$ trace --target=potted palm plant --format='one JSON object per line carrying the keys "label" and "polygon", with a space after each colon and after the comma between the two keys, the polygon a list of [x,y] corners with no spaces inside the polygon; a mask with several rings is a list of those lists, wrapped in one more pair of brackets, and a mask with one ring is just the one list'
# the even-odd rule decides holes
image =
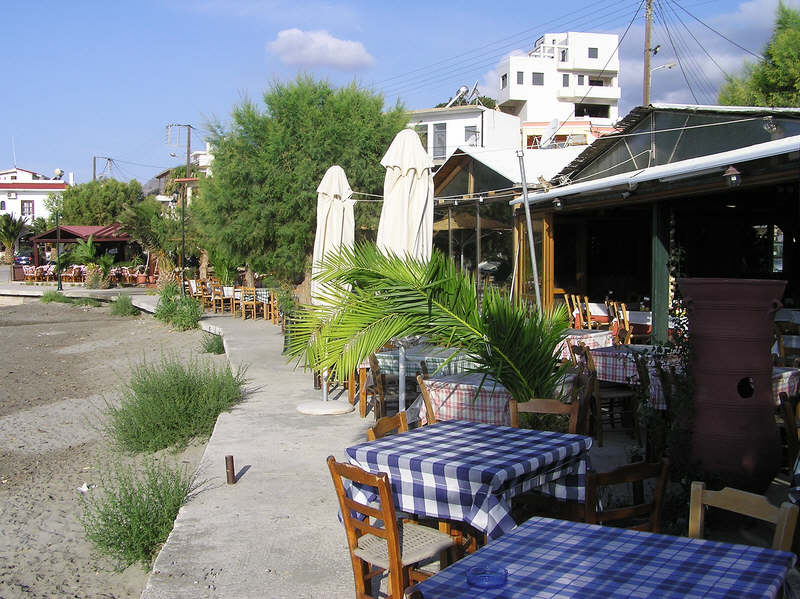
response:
{"label": "potted palm plant", "polygon": [[542,313],[528,314],[526,308],[492,288],[487,288],[479,309],[476,287],[472,279],[457,268],[451,259],[436,251],[428,262],[383,255],[373,244],[359,244],[353,249],[343,249],[339,254],[326,256],[318,278],[326,287],[326,301],[320,305],[304,305],[297,308],[290,323],[289,356],[314,371],[352,372],[372,353],[395,337],[422,335],[432,344],[456,348],[470,355],[480,371],[490,375],[507,388],[515,399],[522,402],[534,397],[553,397],[564,370],[555,350],[563,339],[568,325],[566,309],[562,306]]}

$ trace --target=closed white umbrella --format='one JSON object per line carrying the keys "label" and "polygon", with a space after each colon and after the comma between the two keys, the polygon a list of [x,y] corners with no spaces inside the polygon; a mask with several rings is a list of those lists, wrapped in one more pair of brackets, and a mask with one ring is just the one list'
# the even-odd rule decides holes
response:
{"label": "closed white umbrella", "polygon": [[325,293],[324,285],[319,282],[314,278],[320,270],[320,263],[326,254],[338,252],[343,247],[352,248],[354,243],[354,216],[352,192],[343,169],[335,165],[327,170],[317,189],[318,196],[317,205],[317,226],[313,254],[311,292],[312,303],[320,304]]}
{"label": "closed white umbrella", "polygon": [[[392,253],[402,257],[408,256],[421,260],[429,261],[432,251],[433,227],[433,201],[434,191],[432,173],[432,162],[415,131],[407,128],[398,133],[381,161],[386,170],[384,185],[384,199],[377,236],[377,247],[385,254]],[[400,410],[405,410],[405,341],[399,340],[399,382],[398,401]]]}
{"label": "closed white umbrella", "polygon": [[403,129],[395,138],[381,161],[386,170],[384,185],[384,199],[377,236],[377,246],[384,253],[392,253],[402,256],[408,255],[421,260],[429,260],[432,252],[433,222],[433,192],[432,161],[424,149],[416,132],[411,129]]}
{"label": "closed white umbrella", "polygon": [[[317,223],[312,266],[311,297],[312,303],[319,304],[324,303],[325,286],[314,278],[320,270],[320,264],[326,254],[338,252],[343,247],[352,248],[354,243],[354,216],[352,192],[343,169],[336,165],[327,170],[317,189]],[[322,381],[323,402],[305,402],[297,407],[298,411],[307,414],[338,414],[352,411],[353,407],[347,402],[328,402],[328,391],[327,372],[323,372]]]}

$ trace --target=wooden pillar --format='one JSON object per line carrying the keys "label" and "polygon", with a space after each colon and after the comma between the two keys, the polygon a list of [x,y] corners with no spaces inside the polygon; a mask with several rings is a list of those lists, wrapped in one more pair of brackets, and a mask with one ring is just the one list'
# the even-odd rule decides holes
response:
{"label": "wooden pillar", "polygon": [[542,216],[543,222],[542,271],[542,287],[541,291],[543,307],[548,308],[552,307],[554,300],[554,250],[553,213],[547,213]]}
{"label": "wooden pillar", "polygon": [[588,249],[589,245],[588,240],[589,229],[585,218],[583,218],[577,223],[576,230],[576,291],[581,295],[586,295],[588,292]]}
{"label": "wooden pillar", "polygon": [[669,315],[669,269],[668,265],[669,255],[669,239],[667,207],[664,203],[654,203],[652,207],[651,242],[651,303],[652,325],[652,343],[662,343],[667,341],[668,337]]}

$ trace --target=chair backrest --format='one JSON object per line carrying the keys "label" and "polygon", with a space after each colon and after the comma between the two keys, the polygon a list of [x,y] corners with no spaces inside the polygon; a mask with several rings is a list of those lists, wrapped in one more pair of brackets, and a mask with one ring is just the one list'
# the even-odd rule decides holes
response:
{"label": "chair backrest", "polygon": [[241,297],[242,301],[247,302],[255,302],[256,292],[254,287],[241,287]]}
{"label": "chair backrest", "polygon": [[221,284],[215,283],[209,283],[211,296],[213,298],[223,298],[223,288]]}
{"label": "chair backrest", "polygon": [[787,462],[789,469],[793,468],[799,452],[800,452],[800,439],[798,435],[797,421],[795,414],[795,408],[785,392],[779,392],[780,405],[785,431],[787,450]]}
{"label": "chair backrest", "polygon": [[268,303],[270,298],[269,294],[269,290],[265,288],[256,288],[255,292],[257,301],[264,303]]}
{"label": "chair backrest", "polygon": [[429,391],[425,383],[422,375],[417,375],[417,380],[426,410],[426,418],[427,424],[436,424],[437,420],[431,399]]}
{"label": "chair backrest", "polygon": [[370,373],[372,377],[376,390],[382,397],[384,392],[383,385],[383,378],[381,375],[380,367],[377,358],[377,357],[374,353],[369,356]]}
{"label": "chair backrest", "polygon": [[590,348],[580,341],[579,343],[572,345],[572,352],[575,358],[576,365],[585,369],[596,376],[597,372],[596,366]]}
{"label": "chair backrest", "polygon": [[[393,499],[387,473],[372,474],[353,465],[337,462],[333,456],[328,456],[327,461],[339,502],[343,523],[345,527],[351,559],[355,557],[354,552],[358,547],[358,539],[366,533],[383,539],[387,542],[390,571],[398,572],[402,570],[399,533]],[[344,480],[375,488],[378,496],[378,505],[361,503],[348,497],[345,489]],[[370,518],[383,522],[382,528],[375,525]]]}
{"label": "chair backrest", "polygon": [[523,402],[518,402],[513,399],[509,401],[510,422],[512,427],[519,428],[519,413],[529,413],[559,415],[569,415],[569,433],[575,433],[577,429],[578,414],[579,406],[576,404],[567,404],[555,399],[543,399],[536,398]]}
{"label": "chair backrest", "polygon": [[222,286],[222,297],[226,298],[230,298],[234,297],[234,287],[232,286]]}
{"label": "chair backrest", "polygon": [[703,538],[705,513],[703,507],[707,505],[749,516],[754,518],[773,523],[775,527],[772,545],[773,549],[791,551],[793,538],[798,515],[798,506],[785,501],[780,507],[772,505],[764,496],[737,489],[726,487],[719,491],[710,491],[705,489],[705,483],[698,481],[694,481],[691,488],[689,520],[689,536],[695,538]]}
{"label": "chair backrest", "polygon": [[197,293],[197,283],[195,279],[189,279],[188,281],[190,289],[190,291],[192,295],[196,295]]}
{"label": "chair backrest", "polygon": [[389,434],[406,432],[409,430],[407,421],[406,412],[401,410],[393,416],[388,416],[378,419],[373,427],[367,429],[366,434],[368,441],[372,441],[389,435]]}
{"label": "chair backrest", "polygon": [[[628,527],[635,530],[659,532],[661,512],[669,468],[669,461],[665,458],[659,463],[636,463],[623,466],[609,472],[588,472],[586,479],[585,521],[594,524],[635,519],[646,517],[648,519],[643,523]],[[602,510],[598,509],[598,491],[602,487],[628,483],[633,483],[633,505]],[[641,490],[641,484],[647,479],[656,479],[651,502],[644,502],[644,494]]]}
{"label": "chair backrest", "polygon": [[425,378],[429,378],[430,375],[429,370],[427,364],[425,360],[421,360],[420,363],[420,372],[424,379]]}

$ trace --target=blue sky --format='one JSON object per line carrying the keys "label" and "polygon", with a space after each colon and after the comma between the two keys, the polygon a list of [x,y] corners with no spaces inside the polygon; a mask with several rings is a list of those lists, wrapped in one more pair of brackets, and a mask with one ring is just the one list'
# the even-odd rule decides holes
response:
{"label": "blue sky", "polygon": [[[480,91],[492,96],[497,82],[496,65],[509,53],[527,51],[542,33],[572,30],[623,34],[642,0],[573,0],[502,3],[464,1],[446,6],[437,2],[241,0],[186,0],[99,2],[78,0],[74,2],[9,2],[4,8],[5,89],[0,99],[0,169],[13,166],[12,137],[18,166],[50,175],[55,167],[74,172],[78,183],[91,179],[92,156],[108,156],[117,160],[112,177],[145,181],[161,169],[185,162],[185,138],[172,147],[166,143],[165,126],[169,123],[189,123],[200,128],[193,135],[193,149],[202,149],[204,130],[210,120],[226,122],[233,107],[246,97],[259,102],[271,83],[306,73],[338,85],[354,81],[384,94],[389,105],[399,98],[409,108],[426,108],[448,99],[461,85],[478,82]],[[699,103],[712,102],[724,72],[738,72],[746,58],[754,58],[694,20],[690,13],[749,51],[760,52],[771,34],[777,0],[656,0],[654,43],[662,45],[653,66],[675,62],[674,45],[685,67],[686,76],[676,67],[653,73],[652,102],[694,102],[686,77]],[[641,9],[621,47],[622,116],[641,100],[644,13]],[[788,5],[798,8],[800,0],[787,0]]]}

